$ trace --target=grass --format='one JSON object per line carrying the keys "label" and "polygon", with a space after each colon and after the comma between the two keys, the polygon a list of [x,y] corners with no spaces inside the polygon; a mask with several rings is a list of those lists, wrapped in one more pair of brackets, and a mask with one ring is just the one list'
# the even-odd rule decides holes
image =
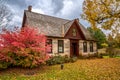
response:
{"label": "grass", "polygon": [[[103,56],[103,58],[111,58],[108,56]],[[120,56],[115,56],[117,57],[113,57],[116,58],[120,58]]]}
{"label": "grass", "polygon": [[108,56],[103,56],[103,58],[111,58]]}
{"label": "grass", "polygon": [[29,69],[13,68],[8,68],[10,69],[0,71],[0,80],[120,80],[120,58],[106,58],[104,59],[93,59],[87,60],[89,59],[83,60],[78,60],[78,61],[74,63],[70,63],[64,64],[64,69],[62,70],[60,69],[60,65],[50,66],[46,66],[33,69]]}
{"label": "grass", "polygon": [[115,57],[118,58],[120,58],[120,56]]}

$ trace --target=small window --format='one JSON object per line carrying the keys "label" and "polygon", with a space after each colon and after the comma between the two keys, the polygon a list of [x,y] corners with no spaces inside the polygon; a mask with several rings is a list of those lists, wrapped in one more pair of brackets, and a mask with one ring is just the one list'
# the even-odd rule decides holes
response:
{"label": "small window", "polygon": [[83,51],[86,52],[87,52],[87,42],[83,42]]}
{"label": "small window", "polygon": [[48,52],[48,53],[52,53],[52,39],[47,39],[47,44],[50,45],[51,48],[50,49]]}
{"label": "small window", "polygon": [[58,53],[64,53],[64,41],[62,40],[58,40]]}
{"label": "small window", "polygon": [[93,52],[93,42],[90,42],[90,52]]}
{"label": "small window", "polygon": [[73,36],[76,36],[76,29],[74,27],[72,31]]}

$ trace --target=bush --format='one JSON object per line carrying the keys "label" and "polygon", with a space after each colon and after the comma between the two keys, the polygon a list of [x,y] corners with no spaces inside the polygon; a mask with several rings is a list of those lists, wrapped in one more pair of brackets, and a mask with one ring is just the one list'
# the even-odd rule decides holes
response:
{"label": "bush", "polygon": [[73,62],[77,61],[77,57],[73,57],[71,58],[66,55],[64,56],[57,55],[59,56],[54,56],[50,58],[50,59],[46,61],[46,64],[49,65],[61,64],[66,63]]}
{"label": "bush", "polygon": [[0,70],[8,68],[11,64],[10,62],[6,62],[0,61]]}
{"label": "bush", "polygon": [[15,31],[11,31],[3,30],[5,31],[1,34],[0,35],[0,57],[4,57],[5,58],[0,58],[0,61],[4,61],[3,60],[5,61],[3,62],[10,63],[15,66],[27,67],[31,68],[36,67],[44,63],[45,63],[45,62],[49,57],[47,53],[47,49],[48,50],[50,49],[49,45],[46,45],[46,37],[44,35],[40,34],[39,33],[39,29],[35,29],[30,27],[25,27],[21,29],[21,31],[16,28],[15,27]]}
{"label": "bush", "polygon": [[9,65],[10,67],[11,63],[13,63],[12,59],[8,56],[6,56],[6,55],[1,53],[1,50],[0,53],[0,69],[6,69]]}
{"label": "bush", "polygon": [[71,61],[71,58],[67,55],[63,56],[64,58],[64,62],[67,63]]}
{"label": "bush", "polygon": [[72,57],[71,59],[70,57],[70,62],[72,62],[72,63],[77,61],[77,57]]}
{"label": "bush", "polygon": [[47,65],[51,65],[60,64],[64,63],[64,57],[63,57],[59,55],[60,56],[56,56],[52,57],[48,60],[46,62]]}
{"label": "bush", "polygon": [[99,54],[98,53],[97,58],[103,58],[103,54]]}
{"label": "bush", "polygon": [[112,58],[120,55],[120,49],[118,48],[108,47],[106,50],[106,51],[108,54],[108,56]]}

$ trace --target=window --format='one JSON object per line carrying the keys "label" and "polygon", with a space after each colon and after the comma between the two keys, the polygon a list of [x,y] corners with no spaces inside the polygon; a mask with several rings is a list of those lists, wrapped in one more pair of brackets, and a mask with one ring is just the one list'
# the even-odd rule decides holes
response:
{"label": "window", "polygon": [[87,42],[83,42],[83,51],[86,52],[87,52]]}
{"label": "window", "polygon": [[72,31],[73,36],[76,36],[76,29],[74,27]]}
{"label": "window", "polygon": [[52,39],[47,39],[47,44],[50,45],[51,49],[47,52],[49,53],[52,53]]}
{"label": "window", "polygon": [[90,42],[90,52],[93,52],[93,42]]}
{"label": "window", "polygon": [[64,53],[64,41],[62,40],[58,40],[58,53]]}

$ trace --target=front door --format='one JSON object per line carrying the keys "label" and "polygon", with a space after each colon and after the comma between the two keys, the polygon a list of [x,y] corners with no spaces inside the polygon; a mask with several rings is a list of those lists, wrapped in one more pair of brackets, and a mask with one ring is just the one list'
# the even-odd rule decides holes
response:
{"label": "front door", "polygon": [[70,40],[70,56],[73,57],[75,56],[76,57],[80,56],[79,55],[79,40],[75,40],[74,39]]}

